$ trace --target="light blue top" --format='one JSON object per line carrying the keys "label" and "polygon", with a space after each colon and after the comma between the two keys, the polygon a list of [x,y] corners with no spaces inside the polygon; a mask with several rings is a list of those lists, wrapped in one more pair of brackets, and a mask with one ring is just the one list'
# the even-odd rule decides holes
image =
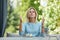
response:
{"label": "light blue top", "polygon": [[19,32],[19,34],[23,36],[25,34],[32,34],[33,37],[36,37],[43,36],[43,33],[41,32],[42,30],[42,23],[41,22],[31,23],[27,22],[23,24],[22,25],[22,32]]}

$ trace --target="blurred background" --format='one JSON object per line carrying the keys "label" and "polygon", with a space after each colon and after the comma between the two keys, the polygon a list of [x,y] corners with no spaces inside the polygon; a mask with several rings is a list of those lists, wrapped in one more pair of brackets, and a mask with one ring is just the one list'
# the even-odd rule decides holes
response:
{"label": "blurred background", "polygon": [[[48,2],[46,0],[42,0],[45,1],[46,1],[45,3],[43,2],[41,3],[45,6],[42,6],[40,3],[42,2],[39,0],[10,0],[6,1],[8,2],[8,10],[7,8],[8,12],[7,20],[6,27],[4,35],[5,37],[7,32],[12,33],[18,33],[19,35],[19,28],[20,20],[20,16],[22,16],[23,22],[26,22],[26,12],[29,7],[33,7],[37,10],[38,14],[37,20],[40,21],[42,20],[42,14],[44,14],[45,22],[44,23],[44,27],[46,27],[50,30],[48,30],[48,34],[60,34],[60,0],[48,0]],[[47,6],[44,4],[47,2]]]}

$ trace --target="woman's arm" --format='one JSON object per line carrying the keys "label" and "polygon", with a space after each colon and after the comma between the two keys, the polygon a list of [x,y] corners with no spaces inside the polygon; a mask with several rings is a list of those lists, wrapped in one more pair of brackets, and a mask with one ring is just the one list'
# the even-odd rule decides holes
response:
{"label": "woman's arm", "polygon": [[21,33],[22,29],[22,18],[20,16],[20,21],[19,30]]}
{"label": "woman's arm", "polygon": [[20,17],[20,21],[19,30],[19,34],[22,36],[26,35],[25,34],[25,24],[22,24],[22,17]]}
{"label": "woman's arm", "polygon": [[45,32],[44,27],[44,20],[45,20],[43,16],[42,21],[42,33],[44,33]]}

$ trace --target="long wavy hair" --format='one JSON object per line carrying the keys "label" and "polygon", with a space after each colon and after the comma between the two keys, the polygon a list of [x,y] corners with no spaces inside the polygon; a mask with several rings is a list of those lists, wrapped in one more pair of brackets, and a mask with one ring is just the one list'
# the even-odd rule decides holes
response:
{"label": "long wavy hair", "polygon": [[36,9],[33,7],[29,7],[31,8],[28,8],[26,16],[27,16],[27,20],[28,18],[28,14],[31,9],[33,9],[35,12],[35,20],[36,20],[38,15]]}

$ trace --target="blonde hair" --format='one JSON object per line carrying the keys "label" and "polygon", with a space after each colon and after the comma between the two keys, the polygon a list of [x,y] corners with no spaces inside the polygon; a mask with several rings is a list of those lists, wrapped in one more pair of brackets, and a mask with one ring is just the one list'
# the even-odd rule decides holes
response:
{"label": "blonde hair", "polygon": [[28,8],[26,16],[27,16],[28,19],[28,14],[31,9],[32,9],[36,12],[35,13],[37,19],[37,14],[38,16],[36,9],[33,7],[29,7],[31,8]]}

